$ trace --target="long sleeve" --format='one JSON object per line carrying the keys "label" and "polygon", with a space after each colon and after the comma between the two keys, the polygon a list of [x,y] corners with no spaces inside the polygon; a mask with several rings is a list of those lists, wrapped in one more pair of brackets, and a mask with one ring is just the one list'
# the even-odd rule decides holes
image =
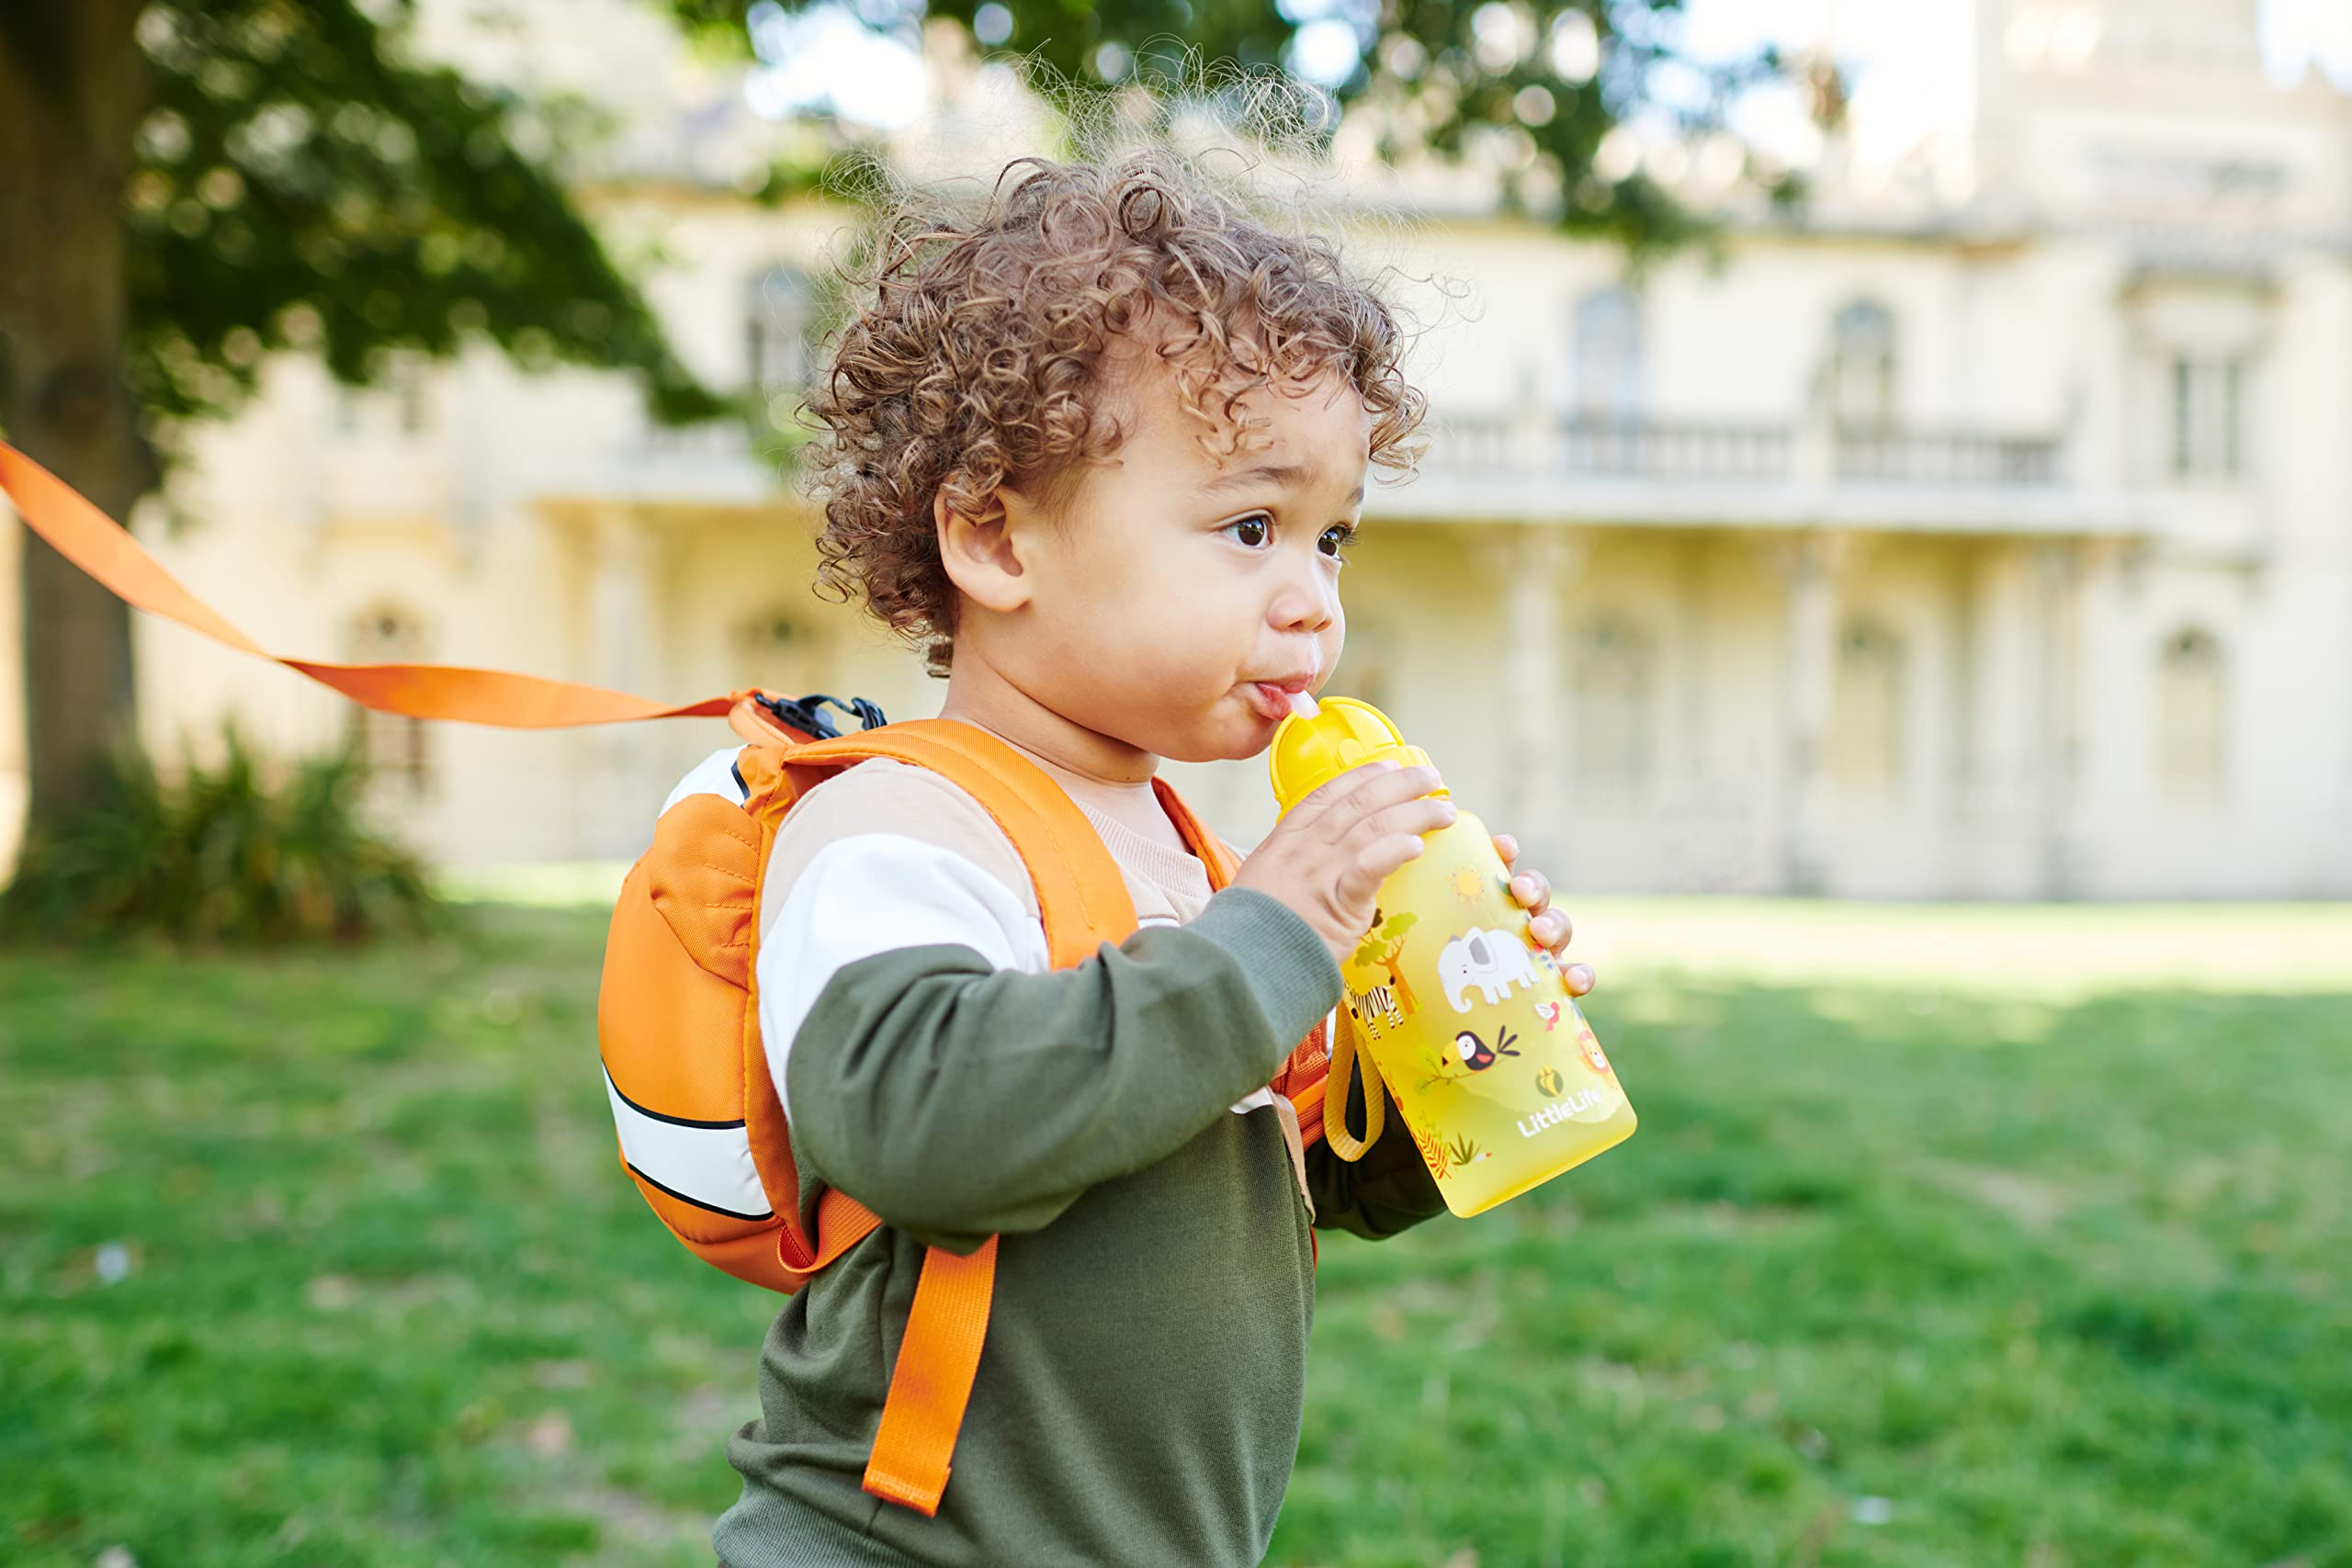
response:
{"label": "long sleeve", "polygon": [[1247,889],[1227,889],[1184,926],[1148,926],[1070,970],[1043,970],[1043,931],[1000,876],[938,843],[869,832],[827,844],[794,879],[758,956],[762,1029],[799,1156],[810,1169],[915,1238],[968,1252],[989,1234],[1042,1228],[1093,1184],[1162,1160],[1270,1077],[1289,1049],[1338,999],[1341,981],[1328,951],[1306,922],[1278,901]]}
{"label": "long sleeve", "polygon": [[[1369,1239],[1385,1239],[1446,1211],[1444,1201],[1392,1098],[1389,1101],[1382,1136],[1355,1163],[1340,1159],[1321,1139],[1308,1147],[1305,1155],[1306,1179],[1318,1229],[1340,1229]],[[1351,1088],[1346,1124],[1360,1131],[1365,1123],[1363,1082],[1359,1077]],[[1227,840],[1224,847],[1238,860],[1246,858],[1243,852]],[[1342,1020],[1334,1012],[1331,1026],[1339,1027]]]}
{"label": "long sleeve", "polygon": [[[1318,1141],[1306,1151],[1307,1184],[1314,1201],[1317,1227],[1341,1229],[1368,1239],[1385,1239],[1447,1211],[1444,1201],[1392,1097],[1386,1106],[1383,1132],[1357,1162],[1342,1161],[1325,1142]],[[1358,1075],[1351,1082],[1346,1123],[1360,1132],[1364,1121],[1363,1079]]]}

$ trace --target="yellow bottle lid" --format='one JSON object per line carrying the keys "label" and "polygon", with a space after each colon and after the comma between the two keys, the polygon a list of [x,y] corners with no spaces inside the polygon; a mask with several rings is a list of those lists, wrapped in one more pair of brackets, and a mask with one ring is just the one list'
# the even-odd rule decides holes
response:
{"label": "yellow bottle lid", "polygon": [[[1310,719],[1295,715],[1283,720],[1275,732],[1269,753],[1270,779],[1283,811],[1336,776],[1363,763],[1385,759],[1403,766],[1430,765],[1426,751],[1406,743],[1396,726],[1381,711],[1354,698],[1319,699],[1317,715]],[[1445,795],[1442,785],[1431,793]]]}

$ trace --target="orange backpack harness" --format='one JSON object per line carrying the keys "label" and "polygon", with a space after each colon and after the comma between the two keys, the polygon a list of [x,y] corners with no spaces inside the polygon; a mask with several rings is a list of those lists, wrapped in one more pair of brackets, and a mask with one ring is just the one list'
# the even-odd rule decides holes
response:
{"label": "orange backpack harness", "polygon": [[[822,739],[785,726],[777,715],[813,724],[808,708],[750,692],[734,706],[729,722],[747,741],[733,763],[742,804],[707,792],[685,795],[661,817],[651,847],[628,875],[613,916],[598,1013],[600,1040],[626,1167],[654,1213],[686,1247],[718,1268],[775,1291],[794,1292],[883,1223],[869,1210],[835,1188],[819,1195],[813,1235],[804,1230],[788,1127],[769,1071],[759,1029],[755,966],[762,875],[781,822],[807,791],[854,762],[881,756],[933,770],[971,793],[1010,839],[1033,875],[1053,967],[1070,968],[1137,929],[1125,879],[1088,819],[1050,775],[989,733],[951,720],[922,720]],[[978,1362],[992,1292],[997,1238],[967,1256],[928,1248],[863,1484],[873,1495],[935,1514]],[[1272,1087],[1293,1100],[1305,1141],[1319,1135],[1327,1059],[1320,1025],[1285,1063]],[[1159,799],[1205,867],[1213,889],[1227,885],[1237,863],[1163,780],[1154,781]]]}
{"label": "orange backpack harness", "polygon": [[[914,721],[834,738],[808,704],[787,704],[754,688],[673,707],[618,692],[507,671],[421,664],[339,664],[273,655],[180,585],[127,531],[42,467],[0,441],[0,483],[33,532],[125,602],[242,651],[275,660],[380,712],[514,728],[548,728],[667,717],[726,716],[747,743],[735,761],[744,802],[689,794],[659,818],[652,846],[628,875],[612,919],[599,1003],[599,1034],[623,1164],[662,1222],[700,1258],[736,1276],[789,1294],[879,1226],[879,1218],[837,1190],[820,1194],[814,1235],[804,1234],[789,1138],[758,1032],[754,964],[760,877],[779,823],[801,795],[844,767],[880,755],[934,770],[974,795],[1009,836],[1035,880],[1053,965],[1070,967],[1136,929],[1125,884],[1092,826],[1049,775],[989,734],[949,720]],[[968,1257],[928,1249],[863,1485],[869,1494],[935,1514],[985,1335],[997,1253],[993,1237]],[[1320,1138],[1329,1064],[1321,1025],[1285,1061],[1270,1086],[1293,1102],[1305,1143]],[[1205,866],[1212,888],[1227,886],[1238,863],[1163,780],[1154,780],[1159,801]]]}

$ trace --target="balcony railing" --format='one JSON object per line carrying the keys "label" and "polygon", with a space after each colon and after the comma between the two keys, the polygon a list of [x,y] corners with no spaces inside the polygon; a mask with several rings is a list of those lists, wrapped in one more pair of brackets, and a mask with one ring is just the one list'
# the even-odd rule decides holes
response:
{"label": "balcony railing", "polygon": [[1435,420],[1428,466],[1441,471],[1669,483],[1769,483],[1805,479],[1932,487],[2030,487],[2056,485],[2063,477],[2060,439],[1960,431],[1898,430],[1883,433],[1833,432],[1799,423],[1778,424],[1575,418],[1550,423],[1522,415],[1449,412]]}
{"label": "balcony railing", "polygon": [[1834,470],[1838,479],[1855,481],[1939,485],[2043,486],[2055,483],[2059,477],[2059,443],[2053,438],[2008,436],[1969,433],[1897,432],[1880,434],[1840,433],[1835,439]]}
{"label": "balcony railing", "polygon": [[1549,434],[1556,467],[1565,473],[1616,478],[1756,480],[1786,479],[1791,469],[1794,434],[1787,428],[1721,423],[1622,423],[1579,420],[1564,423]]}

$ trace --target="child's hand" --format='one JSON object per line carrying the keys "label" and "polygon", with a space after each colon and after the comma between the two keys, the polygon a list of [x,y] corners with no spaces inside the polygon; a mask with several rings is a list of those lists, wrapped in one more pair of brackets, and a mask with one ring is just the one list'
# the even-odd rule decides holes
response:
{"label": "child's hand", "polygon": [[[1572,923],[1564,913],[1549,908],[1549,882],[1540,872],[1527,871],[1514,874],[1509,886],[1513,898],[1530,911],[1530,932],[1559,960],[1572,938]],[[1596,974],[1588,964],[1563,964],[1562,971],[1567,989],[1572,996],[1583,996],[1596,985]],[[1493,841],[1508,870],[1512,869],[1520,850],[1517,841],[1510,834],[1497,834]]]}
{"label": "child's hand", "polygon": [[1450,800],[1429,794],[1442,784],[1436,769],[1426,766],[1402,767],[1387,761],[1361,764],[1331,780],[1292,806],[1265,840],[1243,861],[1232,882],[1274,897],[1308,921],[1340,964],[1351,956],[1372,924],[1377,890],[1391,873],[1423,852],[1422,835],[1449,826],[1459,814]]}

